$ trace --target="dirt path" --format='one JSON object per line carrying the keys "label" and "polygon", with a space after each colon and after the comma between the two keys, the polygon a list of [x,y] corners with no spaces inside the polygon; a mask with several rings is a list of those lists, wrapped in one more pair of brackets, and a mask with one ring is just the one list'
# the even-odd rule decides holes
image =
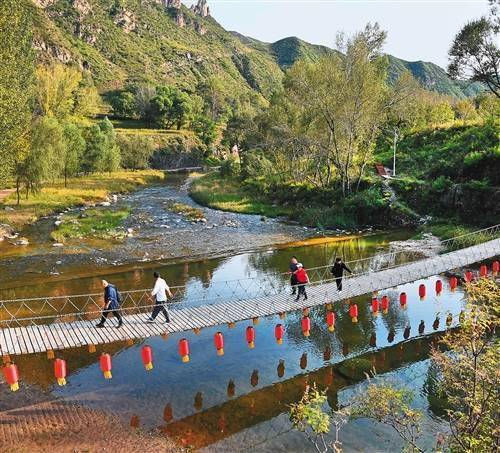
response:
{"label": "dirt path", "polygon": [[4,189],[0,190],[0,202],[1,202],[7,197],[11,194],[15,192],[15,189]]}
{"label": "dirt path", "polygon": [[[159,452],[183,452],[169,439],[155,432],[144,432],[139,429],[128,426],[115,417],[100,411],[92,410],[65,401],[49,401],[0,412],[0,452],[97,452],[107,451],[122,452],[152,451]],[[141,421],[135,418],[131,424],[135,425]]]}

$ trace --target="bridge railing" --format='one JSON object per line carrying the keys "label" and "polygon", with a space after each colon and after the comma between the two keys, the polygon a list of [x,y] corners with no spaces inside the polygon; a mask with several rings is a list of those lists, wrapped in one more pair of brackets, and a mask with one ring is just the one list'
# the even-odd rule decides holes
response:
{"label": "bridge railing", "polygon": [[[7,300],[0,301],[0,328],[68,321],[94,319],[99,316],[103,306],[102,293]],[[289,274],[276,272],[257,275],[242,279],[223,281],[212,281],[208,287],[201,288],[197,285],[174,286],[170,288],[174,296],[168,306],[181,306],[188,300],[190,306],[196,306],[277,295],[290,290]],[[419,251],[397,250],[347,262],[353,273],[345,276],[346,286],[351,278],[370,274],[377,271],[399,267],[403,273],[402,265],[420,260],[424,255]],[[472,245],[483,243],[500,236],[500,224],[486,229],[463,235],[440,242],[440,249],[447,252],[460,249]],[[122,291],[122,309],[125,314],[145,313],[151,311],[154,301],[148,289]],[[331,263],[323,266],[308,269],[311,287],[335,281],[330,273]],[[412,281],[410,274],[407,281]],[[442,255],[445,260],[447,255]]]}

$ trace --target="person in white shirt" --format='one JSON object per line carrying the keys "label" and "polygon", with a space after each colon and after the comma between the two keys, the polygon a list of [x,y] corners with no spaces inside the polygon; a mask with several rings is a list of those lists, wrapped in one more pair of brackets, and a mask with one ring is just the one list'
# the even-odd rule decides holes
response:
{"label": "person in white shirt", "polygon": [[154,272],[154,276],[156,280],[154,287],[151,293],[152,296],[155,297],[155,305],[151,315],[148,319],[148,322],[154,322],[158,314],[162,312],[165,317],[166,323],[170,322],[170,318],[168,312],[166,308],[167,298],[167,293],[170,298],[173,297],[168,285],[165,280],[161,278],[159,272]]}

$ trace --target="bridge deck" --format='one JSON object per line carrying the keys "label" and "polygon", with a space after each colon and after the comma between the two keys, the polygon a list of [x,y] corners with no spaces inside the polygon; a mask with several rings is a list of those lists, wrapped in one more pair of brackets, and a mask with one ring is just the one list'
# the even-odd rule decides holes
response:
{"label": "bridge deck", "polygon": [[485,243],[391,268],[351,277],[344,280],[344,290],[339,294],[334,282],[309,285],[308,291],[308,301],[295,302],[295,298],[286,293],[252,299],[238,300],[196,307],[170,309],[171,323],[165,324],[160,313],[158,322],[153,324],[145,323],[146,314],[133,314],[124,316],[124,325],[120,330],[114,327],[116,321],[110,317],[105,328],[99,329],[94,327],[95,321],[56,322],[52,324],[5,328],[0,330],[0,354],[5,355],[27,354],[90,345],[95,345],[154,336],[241,321],[324,304],[328,302],[334,302],[411,282],[500,255],[500,239],[495,239]]}

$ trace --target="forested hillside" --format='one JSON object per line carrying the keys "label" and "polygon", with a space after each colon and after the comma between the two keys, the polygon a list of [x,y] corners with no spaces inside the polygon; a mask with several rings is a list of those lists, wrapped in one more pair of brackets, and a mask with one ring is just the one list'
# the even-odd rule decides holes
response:
{"label": "forested hillside", "polygon": [[[270,44],[232,32],[228,32],[209,15],[201,14],[201,7],[192,11],[176,1],[163,0],[33,0],[37,3],[36,12],[35,43],[42,61],[56,60],[89,69],[101,92],[121,88],[127,85],[140,83],[161,84],[174,84],[189,91],[195,91],[197,85],[213,77],[220,79],[227,93],[233,97],[258,95],[268,98],[272,92],[280,86],[284,71],[299,60],[314,61],[335,51],[324,46],[313,45],[294,37],[286,38]],[[482,87],[478,84],[463,86],[448,77],[443,69],[431,63],[409,62],[389,56],[389,79],[392,83],[404,70],[409,70],[424,87],[451,96],[462,98],[476,94]]]}

